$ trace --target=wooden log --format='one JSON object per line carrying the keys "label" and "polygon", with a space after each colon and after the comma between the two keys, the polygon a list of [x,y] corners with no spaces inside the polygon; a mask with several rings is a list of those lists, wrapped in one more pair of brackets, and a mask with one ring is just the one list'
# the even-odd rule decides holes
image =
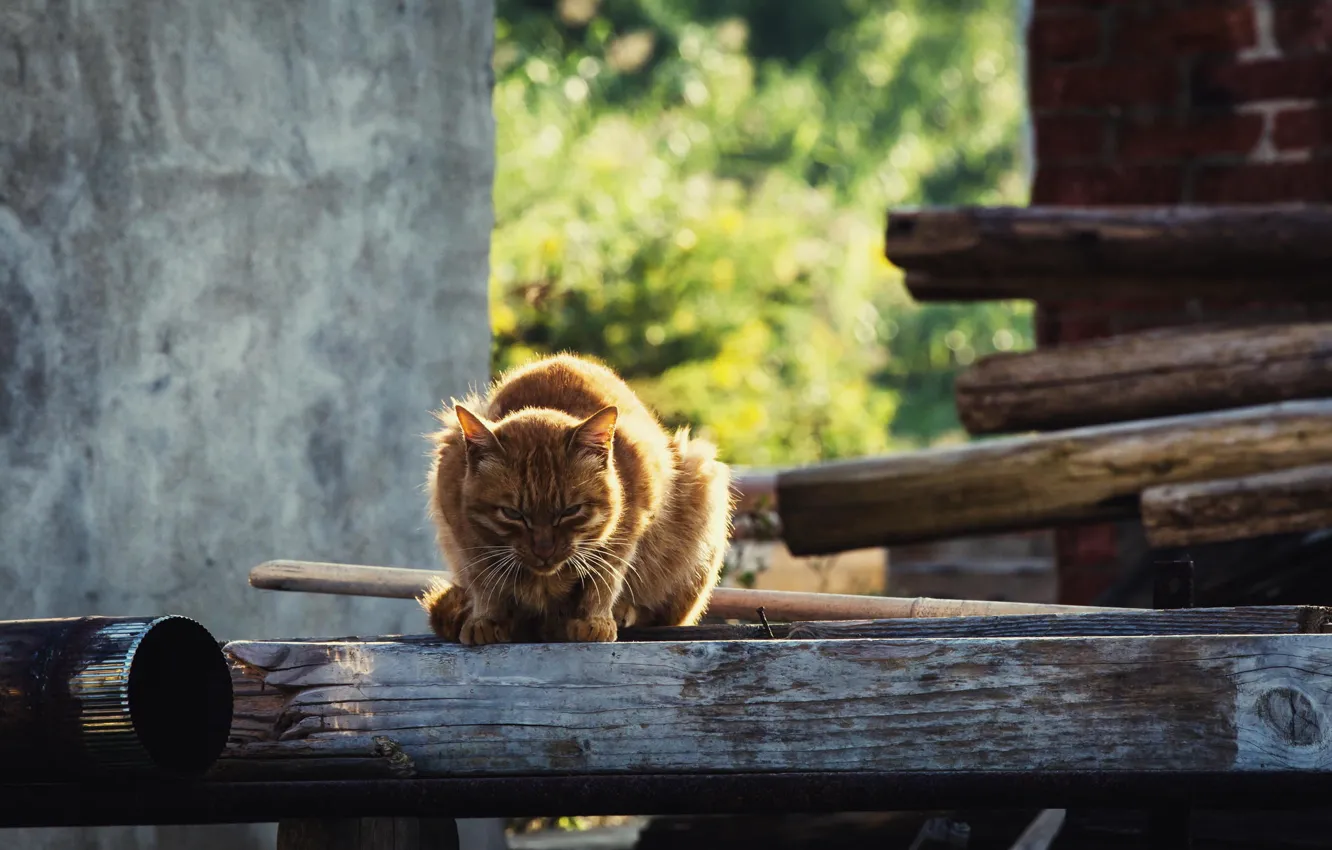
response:
{"label": "wooden log", "polygon": [[299,819],[280,822],[277,839],[277,850],[459,850],[460,842],[455,820],[443,818],[341,818],[337,819]]}
{"label": "wooden log", "polygon": [[1200,412],[1300,399],[1332,396],[1332,322],[1310,322],[1261,327],[1158,330],[1022,353],[992,355],[958,376],[955,385],[956,406],[962,423],[973,435],[1075,427]]}
{"label": "wooden log", "polygon": [[906,286],[919,301],[1029,298],[1040,300],[1115,298],[1252,297],[1256,291],[1267,297],[1326,300],[1332,297],[1325,270],[1332,265],[1332,244],[1325,235],[1332,229],[1332,205],[1121,207],[1091,209],[990,207],[890,212],[885,255],[906,272]]}
{"label": "wooden log", "polygon": [[1332,465],[1325,464],[1258,475],[1152,488],[1142,492],[1141,506],[1144,529],[1149,543],[1155,547],[1175,547],[1244,539],[1276,534],[1314,531],[1332,527]]}
{"label": "wooden log", "polygon": [[[1123,609],[1033,603],[880,597],[716,587],[706,613],[712,617],[754,620],[761,606],[769,620],[984,616],[1050,613],[1076,614],[1097,611],[1118,611]],[[423,570],[283,560],[272,560],[251,569],[250,585],[263,589],[411,599],[421,597],[435,580],[450,581],[449,574],[434,574]]]}
{"label": "wooden log", "polygon": [[1155,486],[1253,474],[1332,461],[1332,401],[1303,401],[1057,432],[1031,437],[1003,438],[956,447],[830,463],[785,471],[778,477],[779,503],[787,546],[796,555],[824,554],[873,546],[886,546],[961,536],[1136,516],[1140,492]]}
{"label": "wooden log", "polygon": [[463,646],[379,641],[288,642],[243,641],[226,644],[236,683],[236,724],[228,749],[213,771],[214,779],[330,779],[340,777],[538,776],[694,772],[839,772],[1170,771],[1216,774],[1332,771],[1332,635],[1305,635],[971,640],[869,640]]}
{"label": "wooden log", "polygon": [[1251,607],[1156,610],[1130,610],[1074,615],[1038,615],[1015,617],[967,617],[927,620],[886,620],[807,622],[790,624],[787,637],[792,640],[865,638],[918,639],[1121,636],[1321,633],[1327,631],[1332,618],[1332,609],[1312,606],[1256,606]]}
{"label": "wooden log", "polygon": [[[163,773],[169,775],[200,775],[210,767],[225,744],[231,720],[232,699],[230,677],[218,643],[203,626],[188,618],[173,615],[157,617],[94,617],[0,622],[0,777],[45,778],[72,780],[119,774]],[[194,722],[182,724],[177,719],[188,713]]]}

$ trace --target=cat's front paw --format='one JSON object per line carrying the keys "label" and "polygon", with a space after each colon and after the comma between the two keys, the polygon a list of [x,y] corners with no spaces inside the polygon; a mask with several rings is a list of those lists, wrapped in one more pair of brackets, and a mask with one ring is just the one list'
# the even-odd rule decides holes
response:
{"label": "cat's front paw", "polygon": [[480,617],[470,617],[462,626],[459,632],[459,640],[466,645],[481,645],[511,642],[511,632],[508,625],[492,619]]}
{"label": "cat's front paw", "polygon": [[617,637],[617,627],[615,621],[609,617],[591,617],[593,618],[569,620],[566,629],[566,634],[569,641],[578,642],[614,642]]}
{"label": "cat's front paw", "polygon": [[439,637],[455,643],[459,641],[459,633],[462,625],[470,615],[470,605],[463,587],[435,583],[420,602],[427,612],[431,629]]}

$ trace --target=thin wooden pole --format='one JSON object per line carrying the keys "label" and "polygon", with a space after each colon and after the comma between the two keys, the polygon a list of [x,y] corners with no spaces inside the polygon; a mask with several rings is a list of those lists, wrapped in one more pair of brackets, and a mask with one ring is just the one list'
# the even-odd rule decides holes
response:
{"label": "thin wooden pole", "polygon": [[[807,620],[839,620],[1090,613],[1130,609],[1032,603],[861,596],[719,587],[714,590],[707,614],[728,619],[757,620],[757,609],[763,607],[768,619],[788,621]],[[259,589],[407,599],[420,598],[435,580],[450,581],[449,575],[414,569],[285,560],[270,560],[251,569],[250,584]]]}

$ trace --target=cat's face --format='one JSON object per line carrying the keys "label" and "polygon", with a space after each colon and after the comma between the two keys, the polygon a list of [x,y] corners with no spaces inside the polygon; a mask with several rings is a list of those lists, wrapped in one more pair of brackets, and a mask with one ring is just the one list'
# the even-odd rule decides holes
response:
{"label": "cat's face", "polygon": [[551,411],[520,411],[497,426],[487,424],[460,406],[456,409],[467,450],[467,471],[462,493],[466,518],[481,543],[478,551],[468,553],[473,576],[495,575],[494,581],[517,579],[521,572],[549,577],[563,570],[588,570],[589,546],[603,541],[613,529],[620,510],[620,490],[610,457],[617,411],[610,407],[582,421]]}

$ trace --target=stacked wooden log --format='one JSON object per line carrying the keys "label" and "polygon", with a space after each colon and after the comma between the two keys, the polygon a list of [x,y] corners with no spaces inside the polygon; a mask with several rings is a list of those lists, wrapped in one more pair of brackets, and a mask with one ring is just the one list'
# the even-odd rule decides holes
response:
{"label": "stacked wooden log", "polygon": [[[957,379],[958,416],[972,435],[1010,435],[961,447],[855,460],[779,472],[774,489],[784,540],[797,556],[1140,515],[1152,546],[1178,546],[1332,527],[1332,321],[1245,321],[1152,331],[1025,353],[1000,354],[983,360]],[[919,300],[1157,298],[1291,296],[1331,304],[1332,206],[1275,207],[1123,208],[1101,210],[988,208],[892,214],[887,231],[887,255],[905,271],[908,289]]]}

